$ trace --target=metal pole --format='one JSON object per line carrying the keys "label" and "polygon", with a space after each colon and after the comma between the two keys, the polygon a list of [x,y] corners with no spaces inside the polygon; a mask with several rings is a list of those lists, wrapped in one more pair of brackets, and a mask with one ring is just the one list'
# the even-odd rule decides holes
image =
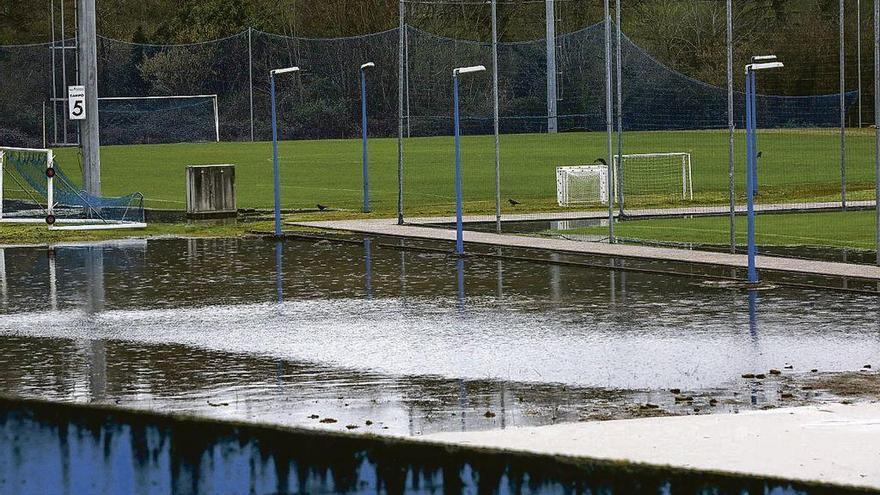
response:
{"label": "metal pole", "polygon": [[880,0],[874,0],[874,111],[875,133],[875,206],[876,224],[875,228],[876,242],[875,247],[877,251],[876,260],[877,264],[880,265],[880,128],[877,124],[880,120]]}
{"label": "metal pole", "polygon": [[756,99],[755,77],[754,72],[746,70],[746,125],[747,181],[746,188],[747,192],[748,246],[748,281],[753,284],[758,282],[758,275],[756,267],[756,256],[757,252],[755,238],[755,221],[754,198],[756,176],[755,149],[755,123],[754,114],[755,108],[754,103]]}
{"label": "metal pole", "polygon": [[274,74],[270,73],[270,88],[272,131],[273,157],[273,176],[274,198],[274,232],[276,237],[280,237],[282,233],[281,222],[280,191],[280,176],[278,152],[277,122],[276,105],[275,79]]}
{"label": "metal pole", "polygon": [[547,132],[551,134],[556,133],[558,128],[557,111],[557,89],[556,46],[555,23],[555,13],[554,0],[545,0],[546,43],[546,70],[547,92]]}
{"label": "metal pole", "polygon": [[494,130],[495,158],[495,192],[496,232],[502,233],[501,193],[500,162],[499,96],[498,77],[498,49],[497,16],[497,0],[491,0],[492,49],[493,63],[493,108]]}
{"label": "metal pole", "polygon": [[839,0],[839,78],[840,92],[839,96],[840,114],[840,161],[841,183],[841,205],[844,212],[847,208],[846,189],[846,151],[845,128],[846,109],[845,108],[845,47],[844,36],[845,32],[844,27],[844,6],[845,0]]}
{"label": "metal pole", "polygon": [[457,73],[453,73],[453,80],[454,123],[455,169],[456,218],[456,254],[463,255],[464,251],[463,242],[462,196],[461,164],[460,141],[460,125],[459,102],[459,83]]}
{"label": "metal pole", "polygon": [[58,94],[56,80],[56,53],[57,49],[55,35],[55,29],[54,4],[54,0],[50,0],[50,12],[51,34],[52,46],[51,50],[52,76],[52,97],[53,119],[53,144],[58,142],[58,135],[57,102]]}
{"label": "metal pole", "polygon": [[404,152],[403,137],[404,125],[403,121],[404,103],[404,66],[405,62],[404,57],[405,30],[404,26],[405,16],[405,7],[404,0],[399,0],[399,41],[398,54],[399,58],[398,83],[398,202],[397,209],[399,226],[404,223],[404,181],[403,177],[404,169]]}
{"label": "metal pole", "polygon": [[735,133],[734,110],[733,65],[733,21],[732,0],[727,0],[727,34],[727,75],[728,119],[728,151],[729,221],[729,231],[730,253],[736,253],[736,209],[735,186]]}
{"label": "metal pole", "polygon": [[85,93],[86,119],[80,122],[80,137],[83,159],[83,183],[85,191],[94,196],[100,196],[101,190],[100,144],[99,129],[98,84],[96,18],[95,0],[78,0],[79,4],[78,11],[79,15],[78,39],[81,44],[77,48],[80,72],[80,84],[85,86]]}
{"label": "metal pole", "polygon": [[214,113],[215,133],[215,138],[216,142],[220,142],[220,132],[219,115],[219,111],[218,96],[214,95],[212,99]]}
{"label": "metal pole", "polygon": [[614,231],[613,188],[614,181],[613,152],[612,136],[613,131],[612,78],[611,43],[611,30],[610,9],[609,0],[604,0],[605,32],[605,75],[606,97],[606,144],[608,163],[608,182],[607,186],[608,208],[609,236],[609,243],[615,243]]}
{"label": "metal pole", "polygon": [[[618,169],[615,170],[617,182],[617,193],[618,210],[621,217],[624,213],[623,179],[624,175],[623,168],[623,145],[622,122],[623,118],[622,105],[622,49],[621,42],[622,38],[621,29],[621,0],[616,0],[615,6],[616,26],[616,85],[617,107],[617,145]],[[608,167],[613,167],[614,163],[612,160]]]}
{"label": "metal pole", "polygon": [[61,41],[62,83],[62,135],[64,144],[68,144],[67,129],[68,112],[67,105],[67,88],[69,84],[66,72],[66,43],[65,20],[64,0],[60,0]]}
{"label": "metal pole", "polygon": [[47,148],[47,141],[46,118],[46,104],[45,99],[42,104],[42,144],[43,148]]}
{"label": "metal pole", "polygon": [[253,81],[253,70],[252,47],[252,33],[253,29],[249,26],[248,31],[248,52],[249,86],[250,125],[250,138],[251,142],[255,142],[254,102]]}
{"label": "metal pole", "polygon": [[856,0],[857,7],[856,11],[857,19],[857,27],[856,25],[857,33],[856,43],[857,53],[857,77],[858,105],[858,125],[859,129],[863,126],[862,93],[861,43],[862,45],[861,34],[861,13],[860,0]]}
{"label": "metal pole", "polygon": [[407,138],[411,137],[411,124],[410,101],[410,73],[408,64],[409,56],[409,47],[408,24],[404,24],[404,64],[405,74],[406,110],[406,136]]}
{"label": "metal pole", "polygon": [[360,71],[361,86],[362,134],[362,163],[363,185],[363,213],[370,213],[369,188],[368,159],[368,143],[367,120],[367,105],[366,82],[365,70],[362,68]]}

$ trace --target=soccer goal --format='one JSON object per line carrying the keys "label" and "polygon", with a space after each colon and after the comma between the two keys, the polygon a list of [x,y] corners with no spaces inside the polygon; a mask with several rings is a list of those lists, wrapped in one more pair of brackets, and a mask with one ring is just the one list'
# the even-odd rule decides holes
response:
{"label": "soccer goal", "polygon": [[144,216],[143,196],[139,193],[118,197],[104,197],[91,195],[80,188],[59,166],[52,150],[43,149],[0,147],[0,223],[45,223],[53,230],[90,230],[146,227]]}
{"label": "soccer goal", "polygon": [[659,206],[666,204],[679,204],[683,201],[693,200],[693,191],[691,154],[682,152],[670,152],[666,153],[651,153],[618,155],[614,157],[615,183],[615,199],[626,204],[628,198],[631,204],[643,204]]}
{"label": "soccer goal", "polygon": [[152,144],[163,143],[220,141],[219,111],[218,98],[216,94],[201,95],[139,96],[99,97],[100,132],[102,144]]}
{"label": "soccer goal", "polygon": [[557,202],[561,206],[600,204],[608,205],[608,169],[606,165],[598,164],[594,165],[556,167],[557,185]]}

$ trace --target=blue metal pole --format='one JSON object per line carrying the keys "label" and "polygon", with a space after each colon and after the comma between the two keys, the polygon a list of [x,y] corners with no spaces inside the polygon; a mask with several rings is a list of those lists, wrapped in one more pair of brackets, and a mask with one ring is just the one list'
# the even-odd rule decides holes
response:
{"label": "blue metal pole", "polygon": [[276,107],[275,79],[274,74],[270,74],[271,115],[272,119],[273,160],[274,197],[275,236],[280,237],[282,233],[281,222],[280,191],[280,177],[278,151],[277,120]]}
{"label": "blue metal pole", "polygon": [[754,182],[756,177],[754,172],[755,162],[755,132],[753,116],[754,108],[753,104],[755,96],[754,91],[754,74],[750,70],[746,74],[746,145],[747,161],[746,181],[747,201],[747,219],[748,225],[747,229],[748,279],[749,283],[758,283],[758,275],[756,267],[755,224],[754,197]]}
{"label": "blue metal pole", "polygon": [[363,152],[362,158],[363,176],[363,213],[370,213],[369,190],[368,159],[368,144],[367,121],[367,103],[366,82],[365,69],[360,69],[361,81],[361,87],[362,103],[361,107],[362,113],[362,130]]}
{"label": "blue metal pole", "polygon": [[461,157],[460,144],[460,125],[459,102],[459,84],[457,75],[453,74],[454,92],[453,96],[454,104],[454,132],[455,162],[455,183],[456,205],[456,253],[461,256],[464,253],[463,238],[462,199]]}
{"label": "blue metal pole", "polygon": [[757,195],[759,191],[758,176],[758,155],[759,151],[757,141],[757,87],[756,72],[752,71],[751,74],[751,88],[752,94],[751,103],[752,107],[751,111],[752,121],[752,141],[754,166],[752,170],[752,178],[753,194]]}

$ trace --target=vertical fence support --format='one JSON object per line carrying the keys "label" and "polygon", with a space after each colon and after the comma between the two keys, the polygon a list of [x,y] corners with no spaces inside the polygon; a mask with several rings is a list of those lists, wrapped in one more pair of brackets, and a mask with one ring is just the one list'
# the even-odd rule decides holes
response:
{"label": "vertical fence support", "polygon": [[460,256],[464,254],[463,239],[463,208],[461,168],[460,118],[459,101],[459,86],[458,71],[453,71],[453,93],[454,115],[454,143],[455,165],[454,174],[456,202],[456,254]]}
{"label": "vertical fence support", "polygon": [[546,78],[547,100],[547,132],[551,134],[556,133],[558,129],[557,106],[557,85],[556,44],[555,21],[556,21],[554,0],[545,0],[546,44]]}
{"label": "vertical fence support", "polygon": [[856,25],[857,34],[856,39],[857,61],[857,81],[858,103],[858,128],[862,128],[863,124],[862,93],[862,63],[861,59],[862,45],[861,34],[862,36],[861,13],[861,0],[857,0],[856,3],[857,8],[856,11],[857,20]]}
{"label": "vertical fence support", "polygon": [[844,6],[845,0],[839,0],[839,85],[840,135],[840,161],[841,183],[841,205],[844,212],[847,208],[846,187],[846,155],[845,122],[846,113],[845,104],[845,43],[844,38],[845,32],[844,19],[845,21]]}
{"label": "vertical fence support", "polygon": [[253,29],[249,26],[248,31],[248,63],[249,85],[249,99],[250,121],[250,137],[251,143],[255,141],[254,105],[253,80],[253,69],[252,46],[252,33]]}
{"label": "vertical fence support", "polygon": [[403,177],[404,159],[403,133],[404,129],[403,119],[404,105],[404,85],[405,87],[404,72],[405,14],[405,5],[404,0],[399,0],[399,36],[398,59],[399,64],[398,71],[398,181],[398,195],[397,208],[398,224],[402,225],[404,221],[403,205],[404,195],[403,189],[404,185]]}
{"label": "vertical fence support", "polygon": [[[616,170],[618,211],[621,218],[624,213],[624,200],[623,191],[624,183],[623,156],[623,146],[622,121],[623,117],[622,104],[622,50],[621,43],[622,39],[621,14],[621,0],[616,0],[615,6],[616,28],[616,91],[617,103],[616,107],[617,111],[616,121],[617,125],[617,148],[618,166]],[[615,161],[609,161],[609,167],[614,167]],[[614,201],[609,195],[610,201]]]}
{"label": "vertical fence support", "polygon": [[736,253],[736,208],[735,185],[735,136],[733,72],[733,17],[732,0],[726,0],[726,22],[727,84],[728,136],[728,159],[729,233],[730,253]]}
{"label": "vertical fence support", "polygon": [[606,102],[605,106],[606,116],[606,145],[608,169],[607,194],[608,201],[609,243],[615,243],[614,228],[614,188],[613,143],[612,145],[613,125],[612,81],[611,38],[611,24],[609,0],[604,0],[605,54],[605,91]]}
{"label": "vertical fence support", "polygon": [[876,259],[877,264],[880,265],[880,128],[877,124],[880,120],[880,0],[874,0],[874,71],[874,111],[875,133],[875,205],[876,225],[875,229],[877,254]]}
{"label": "vertical fence support", "polygon": [[492,53],[493,61],[492,65],[493,69],[493,114],[495,157],[495,198],[496,230],[499,235],[502,231],[501,197],[500,162],[499,96],[498,79],[498,43],[497,20],[497,0],[491,0]]}
{"label": "vertical fence support", "polygon": [[362,213],[370,213],[369,184],[368,145],[367,99],[366,80],[366,64],[360,68],[361,107],[362,143],[362,152],[363,202]]}

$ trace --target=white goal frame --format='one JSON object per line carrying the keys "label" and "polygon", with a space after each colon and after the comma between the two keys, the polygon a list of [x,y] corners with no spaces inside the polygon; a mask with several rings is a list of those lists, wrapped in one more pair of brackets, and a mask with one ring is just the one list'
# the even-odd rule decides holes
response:
{"label": "white goal frame", "polygon": [[618,191],[618,185],[621,177],[626,180],[625,171],[621,176],[621,167],[627,159],[636,158],[654,158],[677,157],[681,157],[681,166],[682,200],[693,200],[693,188],[692,173],[691,154],[684,152],[664,152],[660,153],[646,153],[632,154],[614,155],[613,159],[614,161],[615,181],[614,188],[616,199],[620,199],[621,196]]}
{"label": "white goal frame", "polygon": [[[21,224],[35,224],[46,223],[47,216],[54,216],[55,201],[54,196],[54,177],[47,176],[47,193],[45,211],[46,215],[42,218],[30,217],[4,217],[3,208],[3,182],[5,159],[5,153],[12,152],[45,153],[47,157],[46,162],[47,170],[54,167],[55,157],[53,150],[49,149],[34,148],[0,147],[0,223]],[[95,230],[141,228],[145,228],[147,223],[139,222],[107,221],[98,224],[94,219],[62,218],[56,218],[55,224],[48,224],[49,230]]]}
{"label": "white goal frame", "polygon": [[[556,168],[557,187],[557,201],[560,206],[565,206],[589,204],[608,204],[608,182],[609,178],[607,165],[595,164],[593,165],[571,166],[562,166]],[[594,175],[598,177],[599,181],[598,201],[573,200],[570,195],[570,187],[569,178],[574,177],[580,174],[581,176]]]}
{"label": "white goal frame", "polygon": [[219,113],[218,94],[204,94],[202,95],[176,95],[154,96],[129,96],[107,97],[98,97],[100,111],[100,101],[123,101],[146,100],[158,100],[191,99],[211,99],[213,105],[214,121],[215,141],[220,143]]}

